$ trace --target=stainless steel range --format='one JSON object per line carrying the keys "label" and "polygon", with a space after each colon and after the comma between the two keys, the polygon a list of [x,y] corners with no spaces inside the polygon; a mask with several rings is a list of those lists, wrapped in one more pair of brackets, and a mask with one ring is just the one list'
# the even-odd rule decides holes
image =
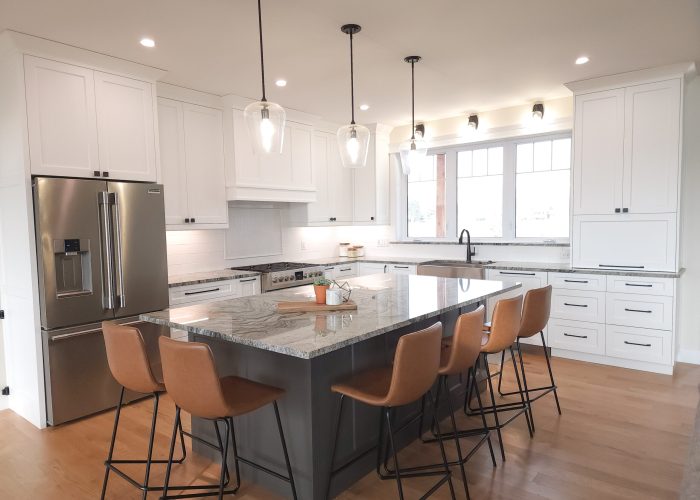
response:
{"label": "stainless steel range", "polygon": [[276,290],[312,284],[315,279],[324,275],[324,266],[313,264],[289,262],[274,263],[231,268],[237,270],[261,272],[261,287],[263,293]]}

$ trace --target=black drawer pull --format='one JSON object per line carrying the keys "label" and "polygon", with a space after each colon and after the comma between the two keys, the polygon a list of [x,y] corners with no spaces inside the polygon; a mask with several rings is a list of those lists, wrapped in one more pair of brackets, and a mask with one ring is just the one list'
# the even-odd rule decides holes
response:
{"label": "black drawer pull", "polygon": [[250,282],[255,281],[258,279],[256,278],[249,278],[247,279],[240,279],[240,280],[241,283],[246,282]]}
{"label": "black drawer pull", "polygon": [[404,266],[394,265],[393,267],[396,269],[409,269],[409,266]]}
{"label": "black drawer pull", "polygon": [[577,307],[587,308],[589,306],[586,304],[580,304],[566,303],[565,301],[564,305],[566,306]]}
{"label": "black drawer pull", "polygon": [[632,345],[646,347],[650,347],[653,345],[651,344],[646,344],[624,341],[624,343],[628,345]]}
{"label": "black drawer pull", "polygon": [[638,266],[620,265],[600,264],[599,263],[598,267],[605,268],[621,268],[626,269],[624,268],[631,269],[643,269],[646,267],[644,266]]}
{"label": "black drawer pull", "polygon": [[625,308],[625,311],[631,312],[646,313],[651,313],[654,311],[650,310],[641,310],[637,309]]}
{"label": "black drawer pull", "polygon": [[186,296],[213,292],[220,291],[220,288],[213,288],[215,289],[210,289],[198,291],[186,292],[183,294],[186,295]]}
{"label": "black drawer pull", "polygon": [[566,333],[564,333],[564,336],[577,338],[586,339],[589,337],[586,335],[577,335]]}
{"label": "black drawer pull", "polygon": [[564,281],[568,283],[581,283],[586,284],[590,282],[587,280],[577,280],[565,279]]}
{"label": "black drawer pull", "polygon": [[342,272],[346,271],[350,271],[353,269],[351,268],[341,268],[340,271]]}
{"label": "black drawer pull", "polygon": [[629,283],[625,283],[625,286],[636,287],[642,287],[651,288],[654,286],[651,284],[641,284]]}
{"label": "black drawer pull", "polygon": [[516,275],[531,276],[535,276],[535,273],[525,272],[508,272],[500,271],[499,274],[504,275]]}

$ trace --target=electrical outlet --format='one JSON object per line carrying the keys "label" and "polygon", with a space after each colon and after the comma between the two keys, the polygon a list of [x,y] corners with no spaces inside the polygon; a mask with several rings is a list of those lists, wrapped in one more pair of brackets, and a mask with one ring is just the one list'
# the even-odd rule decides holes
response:
{"label": "electrical outlet", "polygon": [[388,246],[388,243],[386,239],[378,239],[377,244],[378,247],[384,247]]}
{"label": "electrical outlet", "polygon": [[561,252],[561,257],[566,259],[570,258],[570,247],[562,247]]}
{"label": "electrical outlet", "polygon": [[301,250],[304,251],[308,250],[308,246],[306,241],[304,240],[302,240],[301,243]]}

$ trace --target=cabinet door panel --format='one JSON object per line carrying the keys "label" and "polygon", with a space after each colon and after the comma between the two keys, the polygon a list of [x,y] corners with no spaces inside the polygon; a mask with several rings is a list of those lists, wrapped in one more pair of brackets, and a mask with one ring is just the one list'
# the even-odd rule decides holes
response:
{"label": "cabinet door panel", "polygon": [[622,208],[623,156],[624,126],[624,89],[599,92],[576,96],[575,103],[574,164],[574,214],[613,214],[616,208]]}
{"label": "cabinet door panel", "polygon": [[336,137],[332,134],[329,134],[327,159],[328,157],[328,173],[329,177],[328,181],[329,199],[331,210],[331,215],[338,222],[352,222],[353,218],[353,201],[354,197],[353,174],[353,170],[343,166],[341,160]]}
{"label": "cabinet door panel", "polygon": [[293,183],[292,154],[292,133],[291,128],[288,124],[285,128],[283,146],[281,154],[262,154],[253,156],[259,156],[260,170],[260,184],[274,188],[288,189],[292,187]]}
{"label": "cabinet door panel", "polygon": [[149,83],[95,71],[95,88],[99,153],[101,171],[109,173],[109,177],[115,179],[142,181],[156,181],[155,138],[154,125],[153,86]]}
{"label": "cabinet door panel", "polygon": [[314,184],[313,168],[312,161],[312,132],[311,127],[300,125],[295,125],[289,128],[289,135],[288,139],[291,143],[292,185],[297,188],[312,188]]}
{"label": "cabinet door panel", "polygon": [[95,171],[100,171],[98,153],[94,85],[94,71],[32,56],[25,56],[25,76],[31,170],[32,174],[77,177],[93,177]]}
{"label": "cabinet door panel", "polygon": [[680,108],[681,94],[681,83],[678,79],[626,88],[625,98],[626,121],[625,130],[625,157],[624,206],[632,213],[653,213],[676,212],[678,205],[677,195],[678,191],[680,132],[681,112]]}
{"label": "cabinet door panel", "polygon": [[370,146],[367,163],[364,167],[360,168],[354,169],[354,221],[358,223],[374,223],[376,212],[376,187],[375,150],[376,135],[371,133],[370,140]]}
{"label": "cabinet door panel", "polygon": [[158,98],[159,138],[162,182],[164,187],[164,198],[166,225],[179,225],[185,223],[185,218],[189,218],[187,200],[187,179],[185,165],[184,137],[182,103],[170,99]]}
{"label": "cabinet door panel", "polygon": [[308,208],[309,222],[328,222],[332,216],[330,213],[329,194],[329,170],[328,166],[329,138],[329,134],[319,133],[314,134],[312,145],[312,161],[317,189],[317,201],[309,204]]}
{"label": "cabinet door panel", "polygon": [[195,219],[196,224],[226,224],[228,220],[228,211],[226,198],[223,144],[223,127],[222,114],[220,110],[189,104],[183,104],[185,149],[185,159],[187,175],[187,197],[190,217]]}

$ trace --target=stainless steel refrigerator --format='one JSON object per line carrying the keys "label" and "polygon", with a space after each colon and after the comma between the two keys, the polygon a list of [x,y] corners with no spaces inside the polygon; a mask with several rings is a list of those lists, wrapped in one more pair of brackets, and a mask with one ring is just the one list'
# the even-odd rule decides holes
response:
{"label": "stainless steel refrigerator", "polygon": [[[165,222],[162,186],[153,184],[58,178],[35,178],[33,182],[46,395],[48,423],[54,425],[94,413],[116,405],[120,388],[109,372],[100,323],[105,320],[135,324],[143,333],[154,364],[157,370],[157,337],[164,333],[164,329],[138,320],[138,314],[168,308],[168,296]],[[129,394],[129,400],[140,395]]]}

